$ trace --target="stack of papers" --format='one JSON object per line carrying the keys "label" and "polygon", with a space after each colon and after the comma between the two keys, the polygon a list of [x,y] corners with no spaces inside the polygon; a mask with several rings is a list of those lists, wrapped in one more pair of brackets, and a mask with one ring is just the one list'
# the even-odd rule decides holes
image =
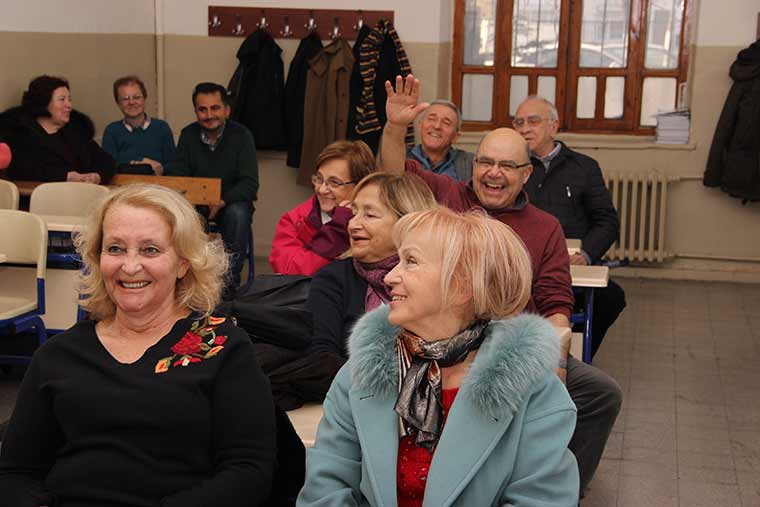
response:
{"label": "stack of papers", "polygon": [[664,111],[655,115],[657,119],[656,134],[656,142],[666,144],[685,144],[689,142],[690,112],[687,110],[675,110],[673,111]]}

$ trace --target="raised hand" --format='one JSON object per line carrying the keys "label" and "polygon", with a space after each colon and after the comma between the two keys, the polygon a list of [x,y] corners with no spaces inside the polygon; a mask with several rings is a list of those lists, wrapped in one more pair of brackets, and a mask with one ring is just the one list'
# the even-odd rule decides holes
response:
{"label": "raised hand", "polygon": [[387,122],[397,126],[403,126],[404,128],[410,123],[425,109],[430,105],[427,102],[419,103],[420,82],[411,73],[404,80],[399,74],[395,80],[395,91],[389,80],[385,82],[385,86],[387,95],[386,110]]}

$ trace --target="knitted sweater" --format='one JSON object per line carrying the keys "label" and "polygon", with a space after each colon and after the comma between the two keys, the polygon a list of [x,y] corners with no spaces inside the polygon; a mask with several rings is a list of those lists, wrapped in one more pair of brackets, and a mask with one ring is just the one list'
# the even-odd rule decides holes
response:
{"label": "knitted sweater", "polygon": [[165,165],[176,158],[176,150],[173,135],[170,127],[165,121],[152,117],[147,128],[133,128],[131,132],[124,124],[123,120],[112,122],[106,128],[103,135],[102,147],[115,159],[118,164],[126,164],[132,161],[141,160],[146,157]]}
{"label": "knitted sweater", "polygon": [[177,321],[172,330],[132,364],[120,363],[109,354],[97,337],[94,321],[85,321],[51,339],[38,350],[24,378],[0,454],[0,505],[19,507],[57,506],[62,507],[128,506],[132,507],[211,506],[241,507],[258,505],[268,496],[275,462],[275,418],[269,384],[256,362],[253,347],[246,333],[227,318],[187,318]]}
{"label": "knitted sweater", "polygon": [[177,159],[167,167],[166,174],[170,176],[184,176],[218,178],[222,180],[221,198],[227,204],[237,201],[256,201],[259,182],[255,143],[252,135],[246,127],[234,121],[227,121],[221,138],[213,152],[201,139],[201,127],[197,122],[190,124],[182,130],[177,147]]}

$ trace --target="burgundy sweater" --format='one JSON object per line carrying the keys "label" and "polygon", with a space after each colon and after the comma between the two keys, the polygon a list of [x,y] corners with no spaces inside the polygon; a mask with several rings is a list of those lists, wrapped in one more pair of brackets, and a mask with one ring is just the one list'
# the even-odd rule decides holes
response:
{"label": "burgundy sweater", "polygon": [[[524,204],[501,210],[485,210],[493,217],[510,226],[525,244],[530,255],[533,269],[531,298],[527,307],[527,311],[535,311],[545,317],[558,313],[570,318],[574,301],[573,297],[566,241],[559,221],[551,215],[528,203],[526,194],[523,192],[517,199]],[[418,161],[410,159],[406,160],[406,170],[422,178],[431,188],[438,202],[456,211],[465,211],[475,207],[484,208],[469,183],[459,182],[447,176],[424,170]]]}

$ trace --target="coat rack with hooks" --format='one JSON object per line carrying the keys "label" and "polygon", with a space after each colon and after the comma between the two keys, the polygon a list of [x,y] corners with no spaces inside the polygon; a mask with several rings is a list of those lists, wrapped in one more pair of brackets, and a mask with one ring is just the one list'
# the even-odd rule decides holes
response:
{"label": "coat rack with hooks", "polygon": [[287,38],[300,39],[315,30],[323,40],[341,37],[354,41],[362,25],[375,26],[380,19],[393,21],[394,11],[325,9],[312,9],[249,7],[208,6],[208,36],[246,37],[258,29],[266,30],[273,38]]}

